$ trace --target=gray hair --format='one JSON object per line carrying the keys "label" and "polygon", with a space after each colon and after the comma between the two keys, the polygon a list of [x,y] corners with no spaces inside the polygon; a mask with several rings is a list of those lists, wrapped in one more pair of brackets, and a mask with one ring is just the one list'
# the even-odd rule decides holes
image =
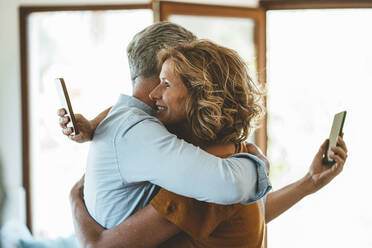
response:
{"label": "gray hair", "polygon": [[195,35],[181,26],[170,22],[159,22],[149,26],[134,36],[127,48],[127,52],[132,82],[139,76],[148,77],[158,76],[159,72],[157,64],[157,53],[162,49],[166,47],[171,47],[196,40],[197,38]]}

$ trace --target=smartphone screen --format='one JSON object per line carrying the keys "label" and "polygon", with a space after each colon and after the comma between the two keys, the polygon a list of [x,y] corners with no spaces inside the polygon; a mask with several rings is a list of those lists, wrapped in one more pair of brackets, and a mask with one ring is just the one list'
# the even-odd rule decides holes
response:
{"label": "smartphone screen", "polygon": [[56,78],[55,81],[58,93],[62,107],[67,111],[67,116],[69,116],[70,120],[70,121],[67,126],[67,127],[71,127],[73,129],[73,133],[72,131],[71,135],[75,135],[79,134],[79,131],[78,131],[76,122],[71,103],[68,93],[67,88],[65,82],[63,78]]}
{"label": "smartphone screen", "polygon": [[336,146],[337,144],[337,140],[338,136],[341,136],[342,134],[343,127],[346,116],[346,111],[342,111],[344,112],[337,113],[334,117],[334,118],[330,134],[327,149],[324,156],[327,163],[332,163],[332,165],[335,161],[329,158],[329,155],[333,155],[334,153],[331,149],[332,146]]}

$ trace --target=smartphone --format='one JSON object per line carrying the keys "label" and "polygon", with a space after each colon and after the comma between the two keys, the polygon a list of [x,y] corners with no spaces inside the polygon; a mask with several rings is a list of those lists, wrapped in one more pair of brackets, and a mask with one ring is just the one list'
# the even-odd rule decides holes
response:
{"label": "smartphone", "polygon": [[60,100],[62,106],[67,112],[67,116],[69,116],[70,120],[70,121],[67,125],[67,127],[71,127],[74,131],[70,135],[75,135],[79,134],[75,117],[73,111],[71,103],[65,82],[63,78],[56,78],[55,81],[57,90]]}
{"label": "smartphone", "polygon": [[346,116],[347,111],[342,111],[342,112],[335,114],[329,138],[327,145],[327,146],[323,159],[323,163],[331,165],[332,165],[336,162],[334,160],[329,158],[329,155],[333,155],[335,153],[330,149],[332,146],[336,146],[338,145],[337,140],[338,136],[341,136]]}

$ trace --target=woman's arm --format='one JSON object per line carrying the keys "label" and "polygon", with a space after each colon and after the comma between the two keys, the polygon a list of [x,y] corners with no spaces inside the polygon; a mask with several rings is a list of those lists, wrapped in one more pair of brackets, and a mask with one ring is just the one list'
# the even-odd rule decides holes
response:
{"label": "woman's arm", "polygon": [[85,206],[82,195],[83,190],[84,178],[83,178],[71,189],[70,198],[71,203],[75,229],[77,237],[83,247],[88,247],[92,248],[99,247],[112,248],[127,247],[136,247],[140,248],[149,247],[155,247],[181,231],[177,226],[163,218],[151,205],[149,205],[126,220],[117,226],[111,229],[105,229],[92,219]]}
{"label": "woman's arm", "polygon": [[284,188],[268,194],[266,202],[266,211],[265,218],[267,223],[274,219],[290,208],[307,195],[314,193],[333,180],[342,170],[347,157],[347,148],[343,139],[339,136],[338,142],[339,146],[331,148],[336,154],[331,157],[337,162],[333,166],[323,165],[322,162],[322,158],[327,144],[327,140],[323,143],[315,156],[308,173],[304,177],[297,181],[284,187]]}

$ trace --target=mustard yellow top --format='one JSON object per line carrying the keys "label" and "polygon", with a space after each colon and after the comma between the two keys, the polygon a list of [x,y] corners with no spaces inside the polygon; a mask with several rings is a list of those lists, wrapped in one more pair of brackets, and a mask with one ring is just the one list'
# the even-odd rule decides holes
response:
{"label": "mustard yellow top", "polygon": [[[181,196],[163,189],[161,189],[154,199],[150,203],[162,216],[179,227],[184,231],[176,235],[159,247],[175,247],[179,248],[188,247],[199,247],[214,248],[218,247],[255,248],[263,246],[265,229],[264,210],[264,204],[262,199],[249,205],[236,204],[230,205],[221,205],[198,201],[194,199]],[[242,152],[247,152],[247,148],[243,142],[235,148],[235,153]],[[233,154],[225,154],[220,157],[226,157]]]}

